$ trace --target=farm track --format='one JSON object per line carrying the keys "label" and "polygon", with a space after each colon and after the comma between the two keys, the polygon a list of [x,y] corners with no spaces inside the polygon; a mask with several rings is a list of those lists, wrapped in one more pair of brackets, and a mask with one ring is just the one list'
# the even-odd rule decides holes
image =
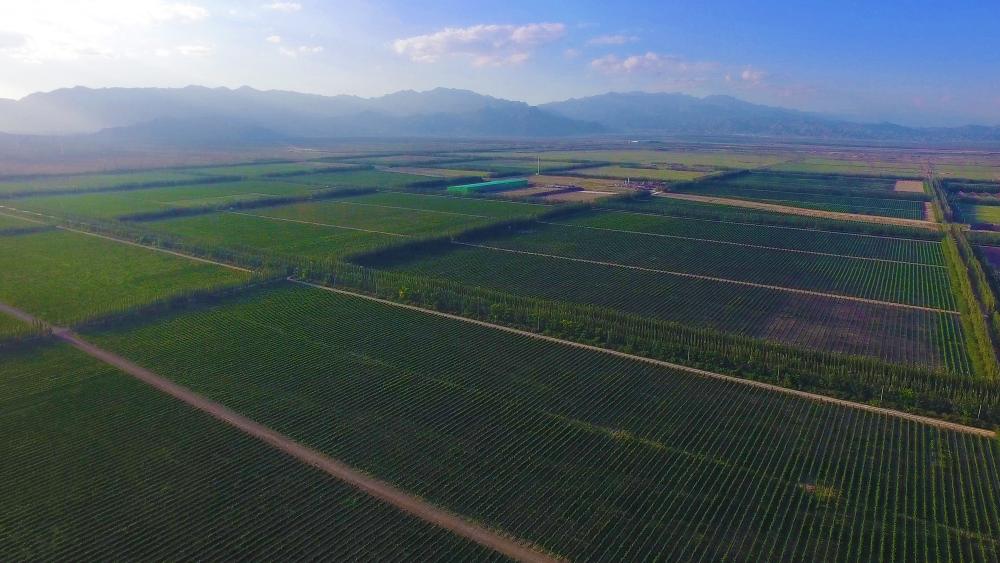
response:
{"label": "farm track", "polygon": [[937,419],[835,398],[765,383],[716,373],[599,347],[556,338],[491,323],[377,298],[370,296],[296,280],[289,278],[291,282],[334,293],[351,296],[406,309],[485,327],[535,339],[602,353],[694,374],[708,378],[716,379],[802,398],[817,402],[831,404],[899,418],[954,431],[987,437],[995,437],[994,431],[949,422]]}
{"label": "farm track", "polygon": [[572,228],[578,228],[638,235],[704,242],[742,247],[795,253],[819,256],[824,256],[857,260],[920,266],[947,269],[947,266],[942,266],[912,262],[838,254],[785,248],[711,239],[637,231],[561,223],[540,221],[539,223]]}
{"label": "farm track", "polygon": [[495,251],[526,255],[613,267],[699,279],[788,292],[800,294],[845,300],[902,308],[947,314],[960,315],[960,312],[921,306],[842,295],[749,282],[674,271],[654,269],[637,266],[562,256],[476,244],[452,241],[453,244],[470,247],[480,248]]}
{"label": "farm track", "polygon": [[706,203],[711,203],[750,208],[789,214],[851,221],[914,227],[933,230],[937,230],[937,224],[925,220],[909,219],[825,211],[766,203],[737,199],[683,194],[656,194],[660,197]]}
{"label": "farm track", "polygon": [[394,233],[343,226],[324,223],[314,222],[276,217],[264,215],[258,215],[239,212],[228,212],[229,214],[268,219],[272,220],[319,226],[333,228],[377,234],[407,238],[413,238],[409,235],[405,235]]}
{"label": "farm track", "polygon": [[[461,517],[408,494],[384,482],[354,470],[350,466],[299,444],[286,436],[257,423],[216,402],[207,399],[165,378],[134,364],[119,356],[85,341],[65,327],[51,327],[55,337],[68,343],[84,353],[115,367],[146,384],[254,437],[281,451],[409,514],[524,563],[565,563],[564,561],[466,520]],[[0,302],[0,310],[27,322],[38,322],[29,314]]]}

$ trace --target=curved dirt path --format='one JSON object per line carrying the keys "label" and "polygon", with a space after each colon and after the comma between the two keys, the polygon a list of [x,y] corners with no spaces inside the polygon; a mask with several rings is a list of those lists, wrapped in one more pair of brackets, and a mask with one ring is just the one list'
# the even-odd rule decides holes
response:
{"label": "curved dirt path", "polygon": [[[64,327],[51,327],[55,337],[68,343],[86,354],[113,366],[158,390],[239,429],[244,432],[267,443],[291,456],[412,515],[524,563],[566,563],[565,559],[558,558],[492,531],[402,491],[389,484],[359,472],[343,463],[297,443],[290,438],[255,422],[218,403],[205,398],[173,382],[108,351],[91,344]],[[0,302],[0,311],[30,323],[38,322],[32,315]]]}
{"label": "curved dirt path", "polygon": [[322,286],[289,278],[292,282],[330,292],[351,296],[454,320],[460,321],[536,339],[588,350],[695,374],[704,377],[723,380],[729,382],[795,396],[813,401],[866,411],[908,420],[949,430],[987,437],[996,437],[994,431],[949,422],[937,419],[840,399],[716,373],[608,349],[561,339],[437,311],[430,310],[342,290]]}
{"label": "curved dirt path", "polygon": [[789,214],[849,221],[914,227],[933,230],[938,230],[937,224],[929,221],[922,220],[888,217],[825,211],[743,200],[717,197],[670,193],[672,194],[657,194],[658,197],[698,202],[719,204],[757,209]]}

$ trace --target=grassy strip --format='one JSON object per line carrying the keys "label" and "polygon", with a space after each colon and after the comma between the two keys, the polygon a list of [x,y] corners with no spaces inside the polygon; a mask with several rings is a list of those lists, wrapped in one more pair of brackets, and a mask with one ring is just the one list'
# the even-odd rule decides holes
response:
{"label": "grassy strip", "polygon": [[[945,241],[943,248],[957,303],[962,316],[968,351],[972,360],[974,373],[981,378],[996,382],[1000,376],[1000,371],[989,329],[984,318],[984,304],[979,300],[970,278],[975,278],[975,273],[964,259],[964,254],[954,232],[957,227],[952,227],[953,233]],[[989,295],[990,302],[995,306],[990,292]],[[971,258],[971,249],[967,249],[968,254]]]}
{"label": "grassy strip", "polygon": [[219,176],[213,177],[209,176],[190,180],[170,181],[136,182],[128,182],[111,186],[88,188],[69,188],[61,190],[53,190],[41,192],[28,190],[3,194],[3,198],[9,199],[63,195],[141,190],[141,189],[223,183],[242,181],[242,176]]}

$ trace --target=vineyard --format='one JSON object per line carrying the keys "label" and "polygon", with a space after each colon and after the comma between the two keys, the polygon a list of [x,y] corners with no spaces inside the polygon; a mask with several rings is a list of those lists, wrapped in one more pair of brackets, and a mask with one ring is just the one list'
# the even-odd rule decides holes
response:
{"label": "vineyard", "polygon": [[[245,157],[169,152],[145,157],[172,169],[0,179],[0,538],[1,561],[332,561],[572,563],[754,561],[1000,563],[1000,232],[990,232],[999,183],[940,174],[990,164],[984,154],[821,144],[639,140],[590,136],[573,140],[309,140],[243,149]],[[452,195],[447,189],[488,177],[524,176],[531,194],[582,185],[581,202],[510,198],[509,194]],[[110,170],[119,162],[147,162],[138,143],[112,158],[72,170]],[[49,170],[73,166],[80,148],[72,146]],[[870,215],[843,220],[821,210]],[[710,204],[684,194],[717,197]]]}
{"label": "vineyard", "polygon": [[877,358],[895,362],[940,367],[959,373],[968,373],[969,367],[962,343],[961,321],[956,314],[909,309],[882,304],[851,301],[815,295],[803,295],[784,291],[612,266],[493,251],[475,247],[458,247],[454,251],[393,263],[384,258],[367,260],[362,263],[377,268],[396,268],[421,276],[451,280],[467,285],[491,288],[536,298],[608,308],[620,312],[791,344],[811,349]]}
{"label": "vineyard", "polygon": [[690,238],[673,238],[650,234],[577,228],[558,225],[539,225],[532,230],[464,241],[496,251],[540,255],[556,260],[588,261],[663,273],[683,274],[793,289],[826,293],[937,309],[956,310],[946,267],[901,261],[876,260],[835,255],[799,253],[779,248],[769,248]]}
{"label": "vineyard", "polygon": [[245,283],[252,278],[247,274],[166,254],[128,246],[95,237],[64,231],[49,231],[40,233],[0,238],[0,300],[55,324],[73,324],[92,317],[201,290],[211,290]]}
{"label": "vineyard", "polygon": [[896,561],[980,561],[998,557],[997,457],[1000,449],[994,440],[696,376],[593,351],[581,350],[313,289],[285,287],[220,306],[174,313],[160,321],[90,332],[88,338],[299,441],[441,505],[575,561],[639,561],[700,559],[846,561],[875,558]]}
{"label": "vineyard", "polygon": [[170,398],[63,344],[7,350],[0,360],[0,417],[5,422],[0,444],[0,530],[0,559],[7,562],[201,560],[224,561],[269,560],[339,560],[410,562],[444,561],[451,562],[510,561],[502,556],[400,512],[240,432]]}
{"label": "vineyard", "polygon": [[881,216],[920,220],[925,219],[925,207],[922,201],[914,201],[846,196],[836,196],[807,193],[796,193],[785,191],[768,191],[726,186],[714,186],[700,187],[678,190],[679,192],[707,196],[738,199],[834,212]]}
{"label": "vineyard", "polygon": [[852,233],[717,220],[658,216],[638,213],[596,211],[551,221],[555,224],[604,230],[640,233],[780,248],[797,251],[944,266],[945,262],[938,242],[919,239],[865,235]]}

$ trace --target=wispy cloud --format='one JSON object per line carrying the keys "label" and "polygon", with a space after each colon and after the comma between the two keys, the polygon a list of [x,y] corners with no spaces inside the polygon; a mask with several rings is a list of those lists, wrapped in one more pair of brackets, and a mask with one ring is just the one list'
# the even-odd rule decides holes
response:
{"label": "wispy cloud", "polygon": [[188,56],[206,56],[214,54],[217,49],[213,46],[197,45],[185,45],[177,47],[177,51],[183,55]]}
{"label": "wispy cloud", "polygon": [[208,19],[211,13],[204,7],[188,2],[171,2],[160,0],[103,1],[95,0],[35,0],[31,2],[11,2],[3,7],[3,16],[0,20],[0,54],[27,62],[39,63],[48,60],[70,60],[88,56],[115,57],[128,50],[129,46],[123,46],[121,37],[127,32],[178,22],[193,22]]}
{"label": "wispy cloud", "polygon": [[629,42],[634,42],[639,40],[639,38],[634,36],[628,37],[621,35],[615,35],[613,36],[605,35],[591,39],[586,43],[589,45],[623,45]]}
{"label": "wispy cloud", "polygon": [[273,2],[273,3],[262,5],[261,8],[266,10],[290,12],[302,10],[302,6],[300,3],[288,2]]}
{"label": "wispy cloud", "polygon": [[268,42],[276,44],[281,43],[282,40],[280,36],[274,35],[275,36],[270,36],[265,39]]}
{"label": "wispy cloud", "polygon": [[566,26],[561,23],[535,23],[521,26],[509,25],[480,25],[467,28],[447,28],[436,33],[397,40],[392,45],[397,53],[408,56],[415,61],[427,63],[435,63],[448,56],[462,56],[471,57],[474,64],[478,66],[496,64],[520,64],[530,59],[532,52],[544,45],[561,39],[566,33]]}
{"label": "wispy cloud", "polygon": [[623,60],[615,55],[610,55],[594,60],[590,64],[591,68],[610,73],[622,73],[631,74],[635,73],[658,74],[697,71],[712,71],[718,68],[717,63],[701,62],[686,62],[680,57],[672,55],[661,55],[654,52],[648,52],[644,55],[636,55],[630,56]]}
{"label": "wispy cloud", "polygon": [[301,54],[303,55],[318,54],[324,51],[324,47],[312,47],[302,46],[295,50],[283,46],[278,49],[279,54],[292,58],[296,58]]}

